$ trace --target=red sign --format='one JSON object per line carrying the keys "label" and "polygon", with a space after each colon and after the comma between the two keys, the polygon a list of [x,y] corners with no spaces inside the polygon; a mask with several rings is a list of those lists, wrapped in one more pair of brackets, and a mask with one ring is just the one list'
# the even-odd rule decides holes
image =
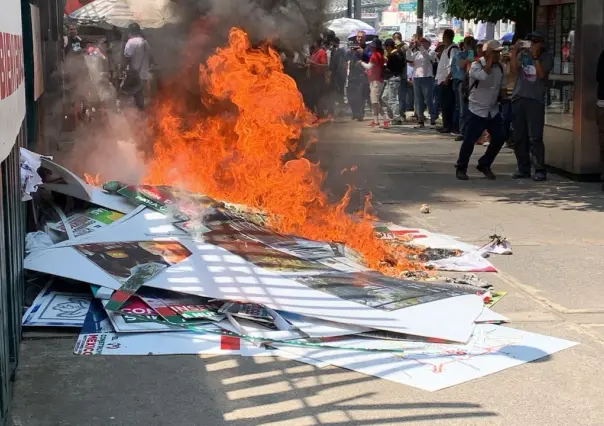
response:
{"label": "red sign", "polygon": [[17,90],[24,80],[23,57],[23,40],[21,35],[5,33],[0,33],[0,100],[5,99]]}

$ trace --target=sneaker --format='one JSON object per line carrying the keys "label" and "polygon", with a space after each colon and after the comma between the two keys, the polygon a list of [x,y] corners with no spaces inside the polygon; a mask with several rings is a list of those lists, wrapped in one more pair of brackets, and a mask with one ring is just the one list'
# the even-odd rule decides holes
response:
{"label": "sneaker", "polygon": [[425,124],[422,122],[421,122],[414,128],[419,129],[423,129],[425,128]]}
{"label": "sneaker", "polygon": [[383,123],[383,128],[385,129],[389,129],[390,127],[390,122],[389,120],[385,120]]}
{"label": "sneaker", "polygon": [[456,171],[456,179],[466,181],[470,179],[469,178],[465,169],[457,168]]}
{"label": "sneaker", "polygon": [[453,132],[450,133],[451,136],[457,137],[461,136],[461,133],[453,131]]}
{"label": "sneaker", "polygon": [[544,172],[536,172],[533,177],[533,181],[545,181],[547,180],[546,173]]}
{"label": "sneaker", "polygon": [[519,171],[517,171],[513,173],[512,178],[515,179],[530,179],[531,176],[530,173],[526,173]]}
{"label": "sneaker", "polygon": [[455,137],[455,141],[463,141],[464,139],[465,138],[461,135]]}
{"label": "sneaker", "polygon": [[368,126],[369,127],[379,127],[379,123],[378,123],[374,121],[373,121],[369,123]]}
{"label": "sneaker", "polygon": [[440,133],[444,134],[451,133],[451,129],[445,128],[441,128],[440,130],[436,130]]}
{"label": "sneaker", "polygon": [[399,119],[391,121],[391,124],[394,125],[401,125],[403,124],[403,120],[402,119]]}
{"label": "sneaker", "polygon": [[483,173],[488,180],[496,180],[496,175],[494,174],[489,166],[479,165],[475,168],[480,172]]}

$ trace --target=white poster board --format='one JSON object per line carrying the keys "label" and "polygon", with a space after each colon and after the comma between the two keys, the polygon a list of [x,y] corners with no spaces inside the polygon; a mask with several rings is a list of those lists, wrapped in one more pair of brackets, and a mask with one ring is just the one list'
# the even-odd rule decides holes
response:
{"label": "white poster board", "polygon": [[25,90],[24,79],[22,26],[20,4],[20,0],[2,0],[2,13],[0,13],[0,162],[6,158],[14,145],[25,115]]}

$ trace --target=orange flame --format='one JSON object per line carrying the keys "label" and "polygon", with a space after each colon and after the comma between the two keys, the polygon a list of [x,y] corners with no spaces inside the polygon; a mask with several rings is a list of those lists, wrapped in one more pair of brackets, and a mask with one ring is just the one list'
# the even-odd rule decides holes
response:
{"label": "orange flame", "polygon": [[[294,81],[284,73],[279,54],[267,45],[252,49],[246,34],[241,29],[230,30],[228,47],[221,48],[200,67],[200,85],[206,92],[202,97],[203,104],[214,114],[190,116],[181,113],[181,100],[173,96],[159,102],[156,111],[156,137],[146,183],[154,185],[166,184],[178,186],[219,199],[260,209],[270,216],[269,226],[279,232],[295,234],[314,240],[344,243],[361,254],[369,267],[393,274],[406,270],[423,269],[406,258],[408,253],[395,250],[376,238],[368,213],[352,216],[345,213],[353,189],[349,187],[341,201],[335,205],[329,203],[321,188],[325,176],[318,165],[292,154],[296,152],[303,130],[317,125],[316,119],[306,108]],[[294,160],[283,162],[287,155]],[[367,198],[367,210],[371,207]]]}
{"label": "orange flame", "polygon": [[87,173],[84,173],[84,179],[87,184],[94,186],[100,187],[101,185],[101,181],[100,174],[95,174],[97,175],[93,176]]}

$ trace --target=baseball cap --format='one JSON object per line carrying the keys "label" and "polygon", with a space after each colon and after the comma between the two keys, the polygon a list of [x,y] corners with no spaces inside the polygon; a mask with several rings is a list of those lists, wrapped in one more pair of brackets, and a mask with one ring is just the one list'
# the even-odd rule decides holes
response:
{"label": "baseball cap", "polygon": [[500,42],[496,40],[491,40],[486,42],[485,42],[483,46],[483,49],[489,51],[501,51],[504,49]]}

